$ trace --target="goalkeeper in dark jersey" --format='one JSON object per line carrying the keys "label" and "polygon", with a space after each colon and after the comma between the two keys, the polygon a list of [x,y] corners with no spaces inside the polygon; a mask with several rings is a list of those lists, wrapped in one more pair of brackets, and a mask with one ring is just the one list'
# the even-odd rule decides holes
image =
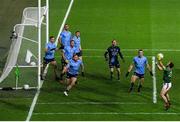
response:
{"label": "goalkeeper in dark jersey", "polygon": [[116,79],[120,80],[120,64],[118,59],[118,55],[120,56],[124,63],[124,59],[120,49],[117,45],[117,43],[115,39],[114,41],[113,39],[112,44],[107,50],[104,55],[104,56],[107,62],[108,61],[109,61],[110,75],[111,81],[113,78],[114,67],[116,67],[117,71],[117,74],[118,78]]}
{"label": "goalkeeper in dark jersey", "polygon": [[171,104],[170,101],[169,95],[168,93],[170,89],[172,86],[171,80],[172,76],[172,69],[174,66],[175,65],[171,62],[168,62],[166,66],[165,67],[161,60],[157,63],[157,65],[158,69],[163,71],[163,86],[160,94],[162,98],[164,101],[165,105],[164,105],[166,110],[167,110],[169,109]]}

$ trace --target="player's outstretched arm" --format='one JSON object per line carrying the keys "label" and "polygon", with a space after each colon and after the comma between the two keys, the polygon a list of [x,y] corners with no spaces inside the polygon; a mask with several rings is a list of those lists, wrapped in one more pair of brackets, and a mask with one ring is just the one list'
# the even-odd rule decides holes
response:
{"label": "player's outstretched arm", "polygon": [[65,55],[65,51],[62,51],[62,57],[66,63],[70,62],[66,59]]}
{"label": "player's outstretched arm", "polygon": [[61,44],[61,37],[59,37],[58,40],[59,44]]}
{"label": "player's outstretched arm", "polygon": [[161,62],[163,61],[159,61],[158,63],[157,61],[157,66],[160,71],[161,69],[161,71],[165,69],[165,67],[163,63]]}
{"label": "player's outstretched arm", "polygon": [[125,62],[123,55],[121,51],[117,52],[119,53],[119,55],[123,62]]}
{"label": "player's outstretched arm", "polygon": [[48,52],[48,48],[46,48],[44,49],[45,53]]}
{"label": "player's outstretched arm", "polygon": [[125,76],[128,77],[129,73],[130,73],[134,66],[134,64],[131,64],[129,67],[129,68]]}
{"label": "player's outstretched arm", "polygon": [[149,64],[147,64],[147,68],[151,76],[153,76],[153,74],[151,68]]}
{"label": "player's outstretched arm", "polygon": [[64,67],[62,72],[63,74],[67,72],[68,68],[68,66],[67,66],[65,67]]}
{"label": "player's outstretched arm", "polygon": [[162,71],[163,69],[157,62],[157,68]]}
{"label": "player's outstretched arm", "polygon": [[108,52],[107,50],[104,54],[105,60],[108,61],[108,57],[107,56]]}

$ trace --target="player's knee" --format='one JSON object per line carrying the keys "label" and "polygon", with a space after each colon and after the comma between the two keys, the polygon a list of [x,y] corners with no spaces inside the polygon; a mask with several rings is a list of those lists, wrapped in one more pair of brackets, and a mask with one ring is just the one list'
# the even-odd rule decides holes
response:
{"label": "player's knee", "polygon": [[160,95],[161,97],[165,96],[164,92],[161,92]]}
{"label": "player's knee", "polygon": [[120,68],[117,68],[117,72],[121,73],[120,72]]}
{"label": "player's knee", "polygon": [[56,61],[52,61],[54,62],[50,63],[56,66],[57,65]]}
{"label": "player's knee", "polygon": [[132,76],[131,81],[132,82],[134,83],[136,80],[137,79]]}
{"label": "player's knee", "polygon": [[75,84],[76,80],[77,79],[72,79],[71,85],[74,86],[76,83]]}
{"label": "player's knee", "polygon": [[75,85],[75,81],[73,81],[72,83],[71,81],[71,86],[74,86]]}

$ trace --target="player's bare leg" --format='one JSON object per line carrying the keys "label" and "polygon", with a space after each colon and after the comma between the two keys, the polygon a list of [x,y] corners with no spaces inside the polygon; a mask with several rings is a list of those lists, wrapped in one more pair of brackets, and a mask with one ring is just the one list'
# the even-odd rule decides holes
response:
{"label": "player's bare leg", "polygon": [[121,74],[120,69],[121,68],[117,68],[117,78],[119,82],[120,78],[120,72]]}
{"label": "player's bare leg", "polygon": [[71,83],[71,79],[66,79],[65,85],[66,83],[66,89],[68,85],[69,86]]}
{"label": "player's bare leg", "polygon": [[67,67],[64,67],[62,72],[60,74],[60,83],[64,83],[64,82],[63,78],[65,74],[67,69],[65,68]]}
{"label": "player's bare leg", "polygon": [[74,77],[69,80],[71,82],[69,84],[64,92],[65,95],[68,96],[68,92],[69,92],[71,88],[72,90],[72,87],[76,84],[77,78]]}
{"label": "player's bare leg", "polygon": [[168,101],[169,105],[171,105],[170,98],[168,93],[165,94],[165,95]]}
{"label": "player's bare leg", "polygon": [[131,80],[131,84],[129,90],[130,93],[133,89],[134,85],[134,84],[138,78],[137,76],[133,75],[132,74]]}
{"label": "player's bare leg", "polygon": [[169,103],[167,97],[165,95],[167,92],[167,90],[163,88],[162,89],[160,94],[165,104],[165,108],[167,111],[169,107]]}
{"label": "player's bare leg", "polygon": [[54,75],[55,79],[55,80],[59,80],[58,76],[58,72],[57,65],[56,61],[52,61],[51,64],[53,65],[54,69],[54,73],[55,77]]}
{"label": "player's bare leg", "polygon": [[138,92],[140,92],[143,84],[144,82],[144,78],[141,78],[138,86]]}
{"label": "player's bare leg", "polygon": [[45,62],[43,62],[43,65],[41,69],[41,80],[44,80],[45,79],[45,75],[44,70],[46,69],[47,63]]}
{"label": "player's bare leg", "polygon": [[113,77],[114,68],[110,68],[110,78],[112,81]]}

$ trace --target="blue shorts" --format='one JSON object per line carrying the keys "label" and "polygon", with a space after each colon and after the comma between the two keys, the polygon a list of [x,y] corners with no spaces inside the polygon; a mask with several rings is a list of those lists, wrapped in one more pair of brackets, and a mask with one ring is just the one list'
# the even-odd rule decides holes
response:
{"label": "blue shorts", "polygon": [[118,60],[113,61],[115,62],[111,62],[110,60],[109,64],[109,68],[112,68],[117,67],[115,68],[120,68],[120,64]]}
{"label": "blue shorts", "polygon": [[144,78],[144,74],[141,74],[134,72],[134,75],[141,79],[142,78]]}
{"label": "blue shorts", "polygon": [[44,58],[44,63],[47,64],[51,62],[55,61],[55,58],[49,59]]}
{"label": "blue shorts", "polygon": [[77,74],[70,74],[68,71],[67,74],[66,78],[69,79],[75,77],[75,78],[79,75]]}

